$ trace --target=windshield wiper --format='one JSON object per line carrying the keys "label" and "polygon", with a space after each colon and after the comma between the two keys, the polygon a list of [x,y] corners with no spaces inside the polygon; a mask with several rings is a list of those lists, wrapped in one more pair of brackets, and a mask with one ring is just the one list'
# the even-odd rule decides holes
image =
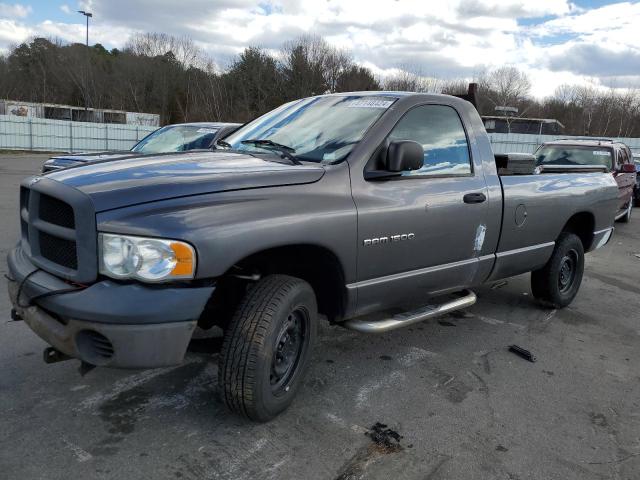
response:
{"label": "windshield wiper", "polygon": [[252,145],[268,149],[274,149],[280,152],[283,158],[287,158],[295,165],[302,165],[302,163],[291,153],[295,153],[295,149],[286,145],[280,144],[267,139],[249,139],[241,141],[241,143],[244,144]]}
{"label": "windshield wiper", "polygon": [[222,139],[220,139],[216,141],[216,145],[220,145],[226,148],[232,148],[232,145],[224,140]]}

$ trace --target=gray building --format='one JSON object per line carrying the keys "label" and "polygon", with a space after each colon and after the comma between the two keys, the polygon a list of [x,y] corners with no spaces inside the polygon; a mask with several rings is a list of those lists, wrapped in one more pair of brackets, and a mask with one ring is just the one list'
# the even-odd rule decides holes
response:
{"label": "gray building", "polygon": [[0,99],[0,115],[61,120],[97,123],[122,124],[157,127],[160,125],[160,116],[156,114],[123,111],[119,110],[90,108],[66,105],[43,103],[38,103]]}
{"label": "gray building", "polygon": [[553,119],[530,118],[526,118],[511,116],[482,116],[483,123],[488,133],[511,133],[536,134],[557,135],[562,133],[564,129],[564,125],[557,120]]}

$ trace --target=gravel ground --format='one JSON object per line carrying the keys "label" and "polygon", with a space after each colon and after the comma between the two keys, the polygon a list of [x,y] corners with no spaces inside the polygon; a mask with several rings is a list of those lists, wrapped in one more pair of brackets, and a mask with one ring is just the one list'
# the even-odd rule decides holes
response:
{"label": "gravel ground", "polygon": [[[384,335],[368,336],[324,325],[304,387],[291,409],[269,424],[252,424],[228,413],[217,397],[217,341],[194,343],[182,366],[146,371],[95,370],[81,378],[76,360],[45,366],[40,355],[46,345],[21,322],[10,322],[7,294],[0,294],[0,478],[13,479],[272,479],[602,479],[640,479],[640,228],[640,212],[627,224],[617,224],[613,240],[604,248],[588,256],[583,287],[571,307],[560,311],[543,309],[531,299],[528,274],[510,279],[506,284],[478,289],[479,302],[469,310]],[[5,226],[0,232],[0,252],[3,258],[18,238],[18,184],[22,178],[37,171],[46,155],[0,155],[0,214]],[[506,350],[514,343],[534,351],[539,361],[531,364]],[[2,260],[0,273],[7,272]]]}

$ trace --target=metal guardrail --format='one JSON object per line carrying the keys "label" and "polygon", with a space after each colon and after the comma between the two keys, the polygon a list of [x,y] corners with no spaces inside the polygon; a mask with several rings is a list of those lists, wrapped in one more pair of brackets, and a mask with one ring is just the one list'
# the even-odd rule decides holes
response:
{"label": "metal guardrail", "polygon": [[0,115],[0,150],[14,150],[84,152],[112,150],[128,150],[143,137],[158,128],[139,125],[95,123],[45,119],[40,118]]}

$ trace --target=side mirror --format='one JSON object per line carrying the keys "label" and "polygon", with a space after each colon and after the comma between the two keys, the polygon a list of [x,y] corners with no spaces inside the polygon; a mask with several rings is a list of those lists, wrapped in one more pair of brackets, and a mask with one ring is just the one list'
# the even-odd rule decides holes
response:
{"label": "side mirror", "polygon": [[626,173],[636,173],[636,167],[634,164],[626,163],[621,165],[621,172]]}
{"label": "side mirror", "polygon": [[420,144],[414,141],[406,140],[394,141],[390,143],[387,152],[386,165],[386,170],[393,172],[400,172],[421,169],[424,163],[424,149]]}

